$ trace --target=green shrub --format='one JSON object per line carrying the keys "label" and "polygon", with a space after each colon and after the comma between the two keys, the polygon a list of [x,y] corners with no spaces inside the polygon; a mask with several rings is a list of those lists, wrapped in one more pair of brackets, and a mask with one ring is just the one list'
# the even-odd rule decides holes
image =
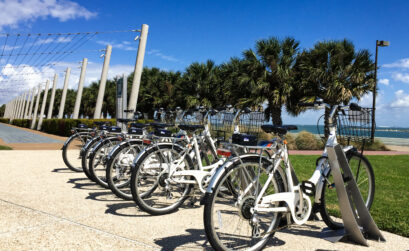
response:
{"label": "green shrub", "polygon": [[[386,147],[386,146],[384,143],[377,139],[376,138],[372,144],[369,139],[365,143],[365,150],[380,151],[390,151],[390,149]],[[362,149],[362,142],[350,142],[349,141],[349,145],[352,145],[358,149]],[[339,143],[343,145],[347,145],[348,143],[342,140],[339,140]]]}
{"label": "green shrub", "polygon": [[17,126],[25,128],[30,128],[32,119],[15,119],[13,120],[12,120],[11,124]]}
{"label": "green shrub", "polygon": [[287,146],[289,150],[297,150],[296,140],[295,139],[293,134],[288,133],[286,134]]}
{"label": "green shrub", "polygon": [[0,118],[0,122],[3,123],[9,123],[9,119],[7,118]]}
{"label": "green shrub", "polygon": [[0,145],[0,150],[13,150],[13,148],[6,146]]}
{"label": "green shrub", "polygon": [[295,143],[298,150],[321,150],[323,147],[321,140],[320,140],[313,134],[309,132],[305,131],[301,131],[297,136],[295,140]]}
{"label": "green shrub", "polygon": [[78,126],[78,124],[85,124],[89,127],[91,128],[95,127],[94,122],[98,121],[102,121],[109,122],[113,125],[115,125],[116,121],[115,119],[44,119],[42,124],[42,128],[41,131],[52,134],[56,135],[65,136],[70,136],[71,134],[71,129]]}

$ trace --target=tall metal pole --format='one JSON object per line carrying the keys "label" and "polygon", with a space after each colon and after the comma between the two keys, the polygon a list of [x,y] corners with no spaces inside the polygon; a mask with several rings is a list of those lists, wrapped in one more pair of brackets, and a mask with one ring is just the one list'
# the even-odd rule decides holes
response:
{"label": "tall metal pole", "polygon": [[59,109],[58,119],[62,119],[64,114],[64,109],[66,98],[67,91],[69,79],[71,69],[68,67],[66,71],[66,73],[64,83],[63,90],[62,94],[61,101]]}
{"label": "tall metal pole", "polygon": [[87,66],[88,59],[86,58],[84,58],[82,64],[80,76],[77,93],[74,109],[73,115],[73,119],[78,119],[81,102],[83,89],[83,85],[85,77],[85,74]]}
{"label": "tall metal pole", "polygon": [[[128,109],[136,111],[137,102],[138,98],[140,84],[143,67],[143,64],[146,46],[148,32],[149,26],[143,23],[141,33],[138,50],[136,62],[134,72],[134,76],[133,80],[131,93],[129,102],[128,107]],[[128,118],[132,117],[132,113],[128,113]]]}
{"label": "tall metal pole", "polygon": [[36,91],[35,93],[36,88],[33,88],[33,91],[32,100],[30,104],[28,116],[28,119],[32,119],[33,109],[35,99],[36,95]]}
{"label": "tall metal pole", "polygon": [[34,129],[36,122],[38,110],[39,102],[41,91],[41,83],[38,88],[38,92],[35,106],[34,110],[34,114],[32,120],[31,127],[29,128]]}
{"label": "tall metal pole", "polygon": [[122,116],[122,118],[124,118],[126,117],[126,113],[123,111],[126,109],[127,105],[127,75],[125,74],[123,74],[123,81],[122,94],[123,92],[122,97],[122,108],[123,108],[121,112]]}
{"label": "tall metal pole", "polygon": [[372,115],[372,119],[371,138],[371,142],[374,142],[375,128],[375,119],[376,101],[377,82],[377,68],[378,50],[378,40],[376,40],[376,46],[375,63],[375,67],[374,80],[373,97]]}
{"label": "tall metal pole", "polygon": [[39,120],[37,127],[37,130],[41,130],[42,123],[45,110],[45,109],[47,98],[49,86],[49,80],[47,80],[46,83],[43,97],[41,109]]}
{"label": "tall metal pole", "polygon": [[56,88],[58,80],[58,74],[55,74],[54,76],[52,92],[51,93],[50,101],[48,110],[47,119],[51,119],[54,105],[54,101],[55,97]]}
{"label": "tall metal pole", "polygon": [[101,118],[101,113],[103,101],[105,90],[107,76],[110,59],[112,50],[112,46],[111,45],[107,45],[104,61],[101,77],[99,88],[94,114],[94,119],[98,119]]}
{"label": "tall metal pole", "polygon": [[26,119],[27,117],[28,109],[30,105],[30,102],[32,95],[33,90],[31,90],[33,89],[29,90],[26,103],[25,109],[23,113],[23,119]]}

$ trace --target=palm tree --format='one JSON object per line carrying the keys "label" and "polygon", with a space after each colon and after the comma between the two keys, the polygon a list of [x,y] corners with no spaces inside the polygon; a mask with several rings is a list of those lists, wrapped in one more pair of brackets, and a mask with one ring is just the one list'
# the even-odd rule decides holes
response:
{"label": "palm tree", "polygon": [[213,61],[209,60],[205,63],[198,63],[196,62],[187,67],[185,72],[183,76],[183,82],[181,86],[185,94],[186,108],[188,108],[200,105],[211,106],[216,103],[215,101],[217,98],[215,94],[218,92],[218,88],[220,88],[218,75],[219,69]]}
{"label": "palm tree", "polygon": [[[368,50],[360,50],[356,51],[352,42],[345,39],[338,41],[326,41],[316,43],[312,49],[304,52],[299,55],[296,66],[297,72],[296,77],[301,83],[302,88],[299,88],[299,93],[294,96],[304,96],[305,100],[319,97],[323,99],[325,103],[332,105],[343,103],[347,104],[354,98],[359,99],[365,94],[372,90],[374,82],[374,64]],[[327,129],[329,109],[325,110],[325,123]]]}
{"label": "palm tree", "polygon": [[293,69],[294,67],[299,46],[299,42],[292,38],[286,38],[282,40],[273,37],[265,40],[260,40],[256,42],[256,50],[246,50],[243,54],[247,66],[245,67],[248,78],[248,84],[254,86],[253,98],[260,104],[267,100],[268,104],[266,111],[267,118],[269,118],[271,112],[273,124],[282,125],[282,120],[281,115],[282,111],[282,107],[286,102],[292,90]]}

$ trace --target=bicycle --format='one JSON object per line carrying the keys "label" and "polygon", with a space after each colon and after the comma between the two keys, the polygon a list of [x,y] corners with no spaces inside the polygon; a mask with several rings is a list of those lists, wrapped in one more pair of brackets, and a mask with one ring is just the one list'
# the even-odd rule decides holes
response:
{"label": "bicycle", "polygon": [[[76,172],[82,172],[81,163],[81,150],[88,141],[93,138],[96,130],[95,128],[89,128],[84,124],[79,124],[78,126],[71,129],[72,134],[65,142],[62,148],[61,147],[62,153],[62,157],[64,162],[69,169]],[[97,126],[106,123],[104,122],[93,122]]]}
{"label": "bicycle", "polygon": [[[277,231],[288,226],[278,227],[284,215],[289,225],[293,222],[298,225],[302,225],[310,218],[313,206],[309,196],[314,197],[314,201],[321,207],[326,207],[321,201],[322,196],[333,184],[330,180],[330,167],[328,163],[325,149],[323,155],[317,162],[317,166],[311,178],[307,181],[299,182],[289,159],[285,136],[288,131],[297,129],[297,127],[289,125],[285,126],[263,125],[262,129],[267,133],[274,133],[277,137],[258,146],[257,141],[250,135],[237,134],[234,138],[230,148],[233,153],[237,149],[244,148],[261,150],[259,154],[251,153],[232,157],[216,170],[205,193],[204,222],[206,235],[213,248],[217,250],[224,250],[243,249],[258,250],[264,247],[271,236]],[[329,129],[330,133],[326,146],[337,144],[337,126],[335,118],[348,108],[354,111],[359,109],[358,105],[340,106],[336,105],[331,108],[329,119],[330,125]],[[372,168],[369,164],[363,169],[370,170],[366,172],[370,189],[368,193],[367,203],[373,201],[374,191],[374,178]],[[272,150],[272,157],[267,157],[260,153],[265,150]],[[313,106],[318,107],[329,106],[317,101]],[[345,147],[344,152],[356,151],[351,147]],[[363,155],[353,155],[362,159]],[[329,210],[321,210],[323,215]],[[224,192],[228,187],[229,193]]]}

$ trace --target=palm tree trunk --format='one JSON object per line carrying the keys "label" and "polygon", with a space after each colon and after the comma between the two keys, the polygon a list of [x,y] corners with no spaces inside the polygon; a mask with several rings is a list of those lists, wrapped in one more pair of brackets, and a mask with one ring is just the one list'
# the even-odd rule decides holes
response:
{"label": "palm tree trunk", "polygon": [[271,110],[272,120],[274,125],[278,125],[280,126],[282,125],[282,121],[281,112],[282,114],[281,106],[273,106]]}

